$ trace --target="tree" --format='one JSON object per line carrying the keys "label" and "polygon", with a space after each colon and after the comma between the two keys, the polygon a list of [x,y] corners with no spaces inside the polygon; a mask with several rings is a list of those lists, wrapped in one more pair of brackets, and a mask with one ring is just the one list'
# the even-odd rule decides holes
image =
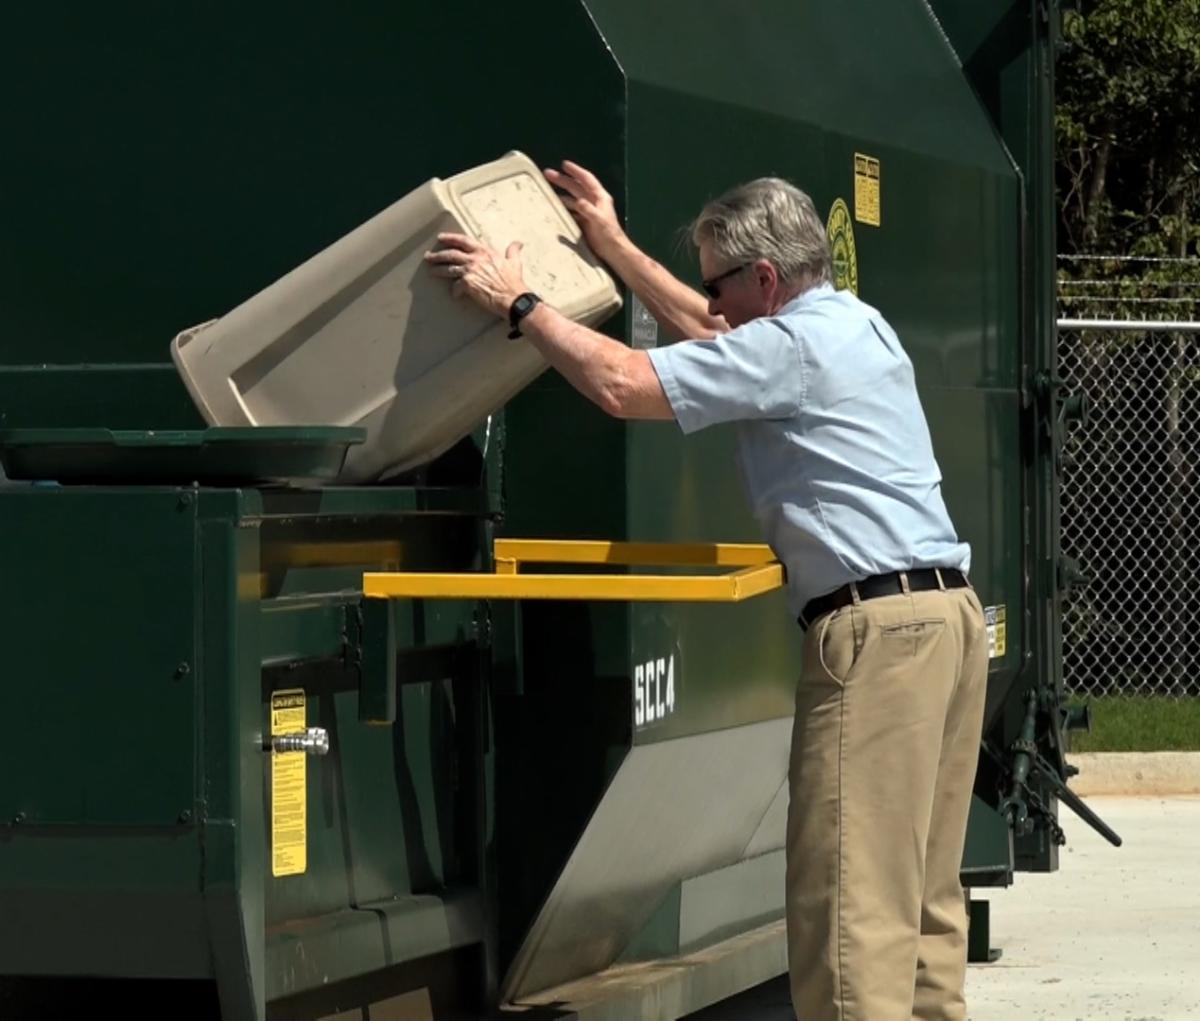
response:
{"label": "tree", "polygon": [[1086,253],[1180,256],[1195,253],[1200,234],[1200,0],[1081,0],[1077,10],[1064,12],[1065,49],[1057,69],[1057,179],[1060,201],[1060,251]]}

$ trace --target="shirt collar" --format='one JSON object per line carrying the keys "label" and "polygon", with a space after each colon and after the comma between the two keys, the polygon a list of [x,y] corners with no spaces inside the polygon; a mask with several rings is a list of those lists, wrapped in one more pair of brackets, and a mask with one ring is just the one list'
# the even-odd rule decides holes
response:
{"label": "shirt collar", "polygon": [[779,310],[775,315],[781,315],[795,312],[815,301],[833,294],[834,290],[832,283],[821,283],[805,291],[798,295]]}

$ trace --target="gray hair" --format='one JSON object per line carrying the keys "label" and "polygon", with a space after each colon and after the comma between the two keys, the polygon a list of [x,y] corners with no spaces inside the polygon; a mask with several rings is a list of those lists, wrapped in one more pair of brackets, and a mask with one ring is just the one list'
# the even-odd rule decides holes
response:
{"label": "gray hair", "polygon": [[739,185],[707,204],[691,226],[692,241],[698,248],[703,240],[710,243],[712,253],[723,263],[731,266],[766,259],[774,266],[786,284],[805,283],[810,286],[832,281],[832,262],[826,230],[809,195],[784,180],[767,176]]}

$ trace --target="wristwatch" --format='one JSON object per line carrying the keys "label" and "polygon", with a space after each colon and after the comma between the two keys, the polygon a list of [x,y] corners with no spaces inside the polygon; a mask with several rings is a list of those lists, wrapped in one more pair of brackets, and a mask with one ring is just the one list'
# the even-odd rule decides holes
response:
{"label": "wristwatch", "polygon": [[525,292],[517,297],[512,303],[509,310],[508,317],[511,330],[508,335],[508,339],[519,339],[522,335],[519,328],[520,321],[533,310],[536,305],[542,300],[538,295],[532,292]]}

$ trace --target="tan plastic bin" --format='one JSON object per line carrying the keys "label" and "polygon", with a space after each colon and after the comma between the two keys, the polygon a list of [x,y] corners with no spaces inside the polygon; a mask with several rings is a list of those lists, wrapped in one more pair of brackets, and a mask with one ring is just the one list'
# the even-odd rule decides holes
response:
{"label": "tan plastic bin", "polygon": [[341,480],[363,481],[392,475],[432,459],[456,442],[546,368],[546,363],[526,340],[508,341],[508,326],[467,300],[451,297],[449,281],[433,276],[423,258],[441,231],[453,230],[476,237],[500,251],[519,239],[526,283],[562,313],[581,323],[598,324],[621,307],[615,284],[584,243],[579,228],[531,160],[514,151],[501,159],[444,180],[431,180],[221,318],[183,332],[171,343],[174,362],[205,419],[212,425],[353,425],[367,428],[367,442],[351,450]]}

